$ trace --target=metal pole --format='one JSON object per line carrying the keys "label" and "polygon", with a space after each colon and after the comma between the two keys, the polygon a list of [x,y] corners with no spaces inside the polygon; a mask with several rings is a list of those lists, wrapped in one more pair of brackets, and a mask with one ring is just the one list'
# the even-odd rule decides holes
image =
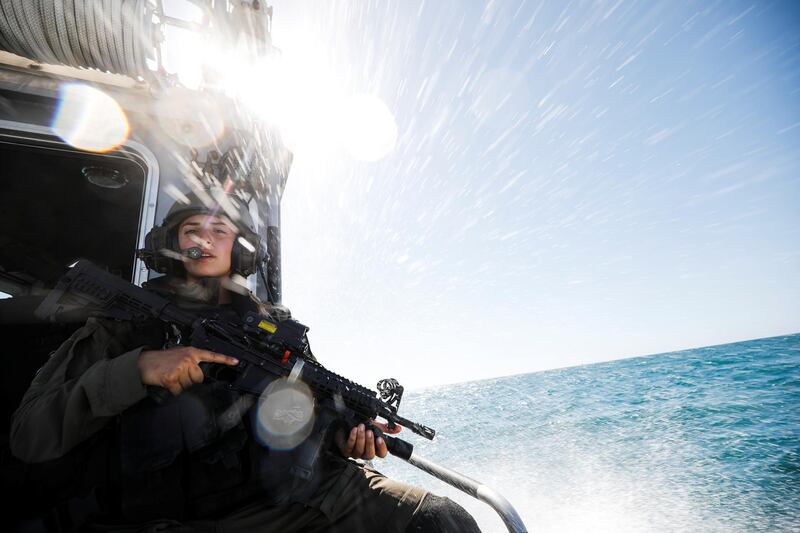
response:
{"label": "metal pole", "polygon": [[508,529],[512,533],[527,533],[527,530],[520,516],[509,502],[500,494],[484,484],[448,468],[436,464],[415,454],[413,450],[413,445],[399,438],[383,435],[390,453],[404,460],[410,464],[462,491],[488,504],[498,513]]}

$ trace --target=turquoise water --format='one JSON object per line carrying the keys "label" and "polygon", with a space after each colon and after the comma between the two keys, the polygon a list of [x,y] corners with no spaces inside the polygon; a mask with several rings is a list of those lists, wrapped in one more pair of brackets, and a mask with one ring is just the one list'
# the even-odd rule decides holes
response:
{"label": "turquoise water", "polygon": [[[800,334],[455,385],[408,394],[400,412],[438,430],[437,442],[429,442],[405,432],[418,454],[470,476],[500,491],[517,508],[530,531],[700,531],[705,532],[800,531]],[[394,458],[376,462],[378,470],[452,497],[471,511],[485,532],[506,531],[490,508]]]}

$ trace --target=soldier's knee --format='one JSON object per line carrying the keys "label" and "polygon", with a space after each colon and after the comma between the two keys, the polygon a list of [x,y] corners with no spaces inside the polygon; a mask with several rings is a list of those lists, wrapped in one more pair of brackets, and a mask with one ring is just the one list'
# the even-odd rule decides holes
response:
{"label": "soldier's knee", "polygon": [[406,531],[410,533],[480,533],[480,529],[472,516],[462,507],[448,498],[428,494],[408,525]]}

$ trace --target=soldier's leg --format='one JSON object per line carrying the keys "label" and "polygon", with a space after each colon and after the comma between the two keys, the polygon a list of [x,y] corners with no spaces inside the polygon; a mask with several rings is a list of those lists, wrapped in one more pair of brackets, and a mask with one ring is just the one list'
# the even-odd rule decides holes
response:
{"label": "soldier's leg", "polygon": [[229,533],[316,533],[403,533],[426,494],[424,490],[392,480],[371,469],[367,469],[351,461],[337,458],[331,461],[319,487],[308,502],[277,505],[271,505],[257,501],[236,510],[217,522],[190,522],[169,528],[169,533],[180,533],[198,530],[206,531],[206,526],[211,525],[210,531]]}
{"label": "soldier's leg", "polygon": [[[261,533],[369,533],[379,531],[383,533],[402,533],[421,504],[426,493],[423,489],[394,481],[371,469],[365,468],[352,461],[334,457],[327,462],[326,469],[315,492],[306,502],[275,505],[255,501],[232,512],[217,522],[212,522],[212,531],[231,533],[250,533],[254,531]],[[169,533],[182,533],[204,528],[210,523],[197,521],[178,525],[173,529],[169,529]]]}
{"label": "soldier's leg", "polygon": [[474,520],[464,509],[447,498],[435,496],[420,488],[390,479],[372,468],[361,466],[349,461],[342,461],[341,469],[334,482],[324,484],[308,505],[317,508],[326,516],[330,522],[320,530],[336,532],[370,532],[374,531],[402,533],[406,531],[416,531],[422,533],[446,532],[459,533],[471,533],[480,531]]}
{"label": "soldier's leg", "polygon": [[166,531],[170,533],[201,532],[249,533],[256,530],[262,533],[328,532],[333,533],[369,533],[377,531],[384,533],[471,533],[480,531],[474,520],[462,507],[448,499],[431,494],[422,489],[390,479],[373,469],[342,459],[336,459],[322,481],[319,488],[307,503],[294,503],[275,506],[256,501],[235,511],[218,521],[196,521],[184,523],[163,523],[152,529],[137,529],[137,531]]}
{"label": "soldier's leg", "polygon": [[480,532],[480,529],[472,516],[462,507],[448,498],[428,493],[419,509],[412,518],[406,529],[410,533],[425,533],[456,532],[465,533]]}

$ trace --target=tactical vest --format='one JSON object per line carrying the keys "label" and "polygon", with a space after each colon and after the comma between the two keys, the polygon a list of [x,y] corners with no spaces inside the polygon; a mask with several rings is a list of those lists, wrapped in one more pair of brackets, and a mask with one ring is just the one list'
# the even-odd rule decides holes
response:
{"label": "tactical vest", "polygon": [[[271,451],[252,437],[255,399],[227,389],[224,383],[207,381],[196,385],[176,396],[162,394],[149,396],[117,417],[114,432],[111,463],[105,484],[108,488],[103,506],[105,513],[126,522],[142,522],[155,519],[183,520],[213,518],[255,499],[267,504],[306,501],[318,480],[299,480],[291,473],[299,449],[290,451]],[[171,332],[159,320],[136,325],[132,346],[146,346],[151,349],[160,349]],[[221,312],[241,314],[258,303],[247,295],[235,300],[230,309],[215,307],[203,309],[193,305],[193,311],[217,314]]]}

